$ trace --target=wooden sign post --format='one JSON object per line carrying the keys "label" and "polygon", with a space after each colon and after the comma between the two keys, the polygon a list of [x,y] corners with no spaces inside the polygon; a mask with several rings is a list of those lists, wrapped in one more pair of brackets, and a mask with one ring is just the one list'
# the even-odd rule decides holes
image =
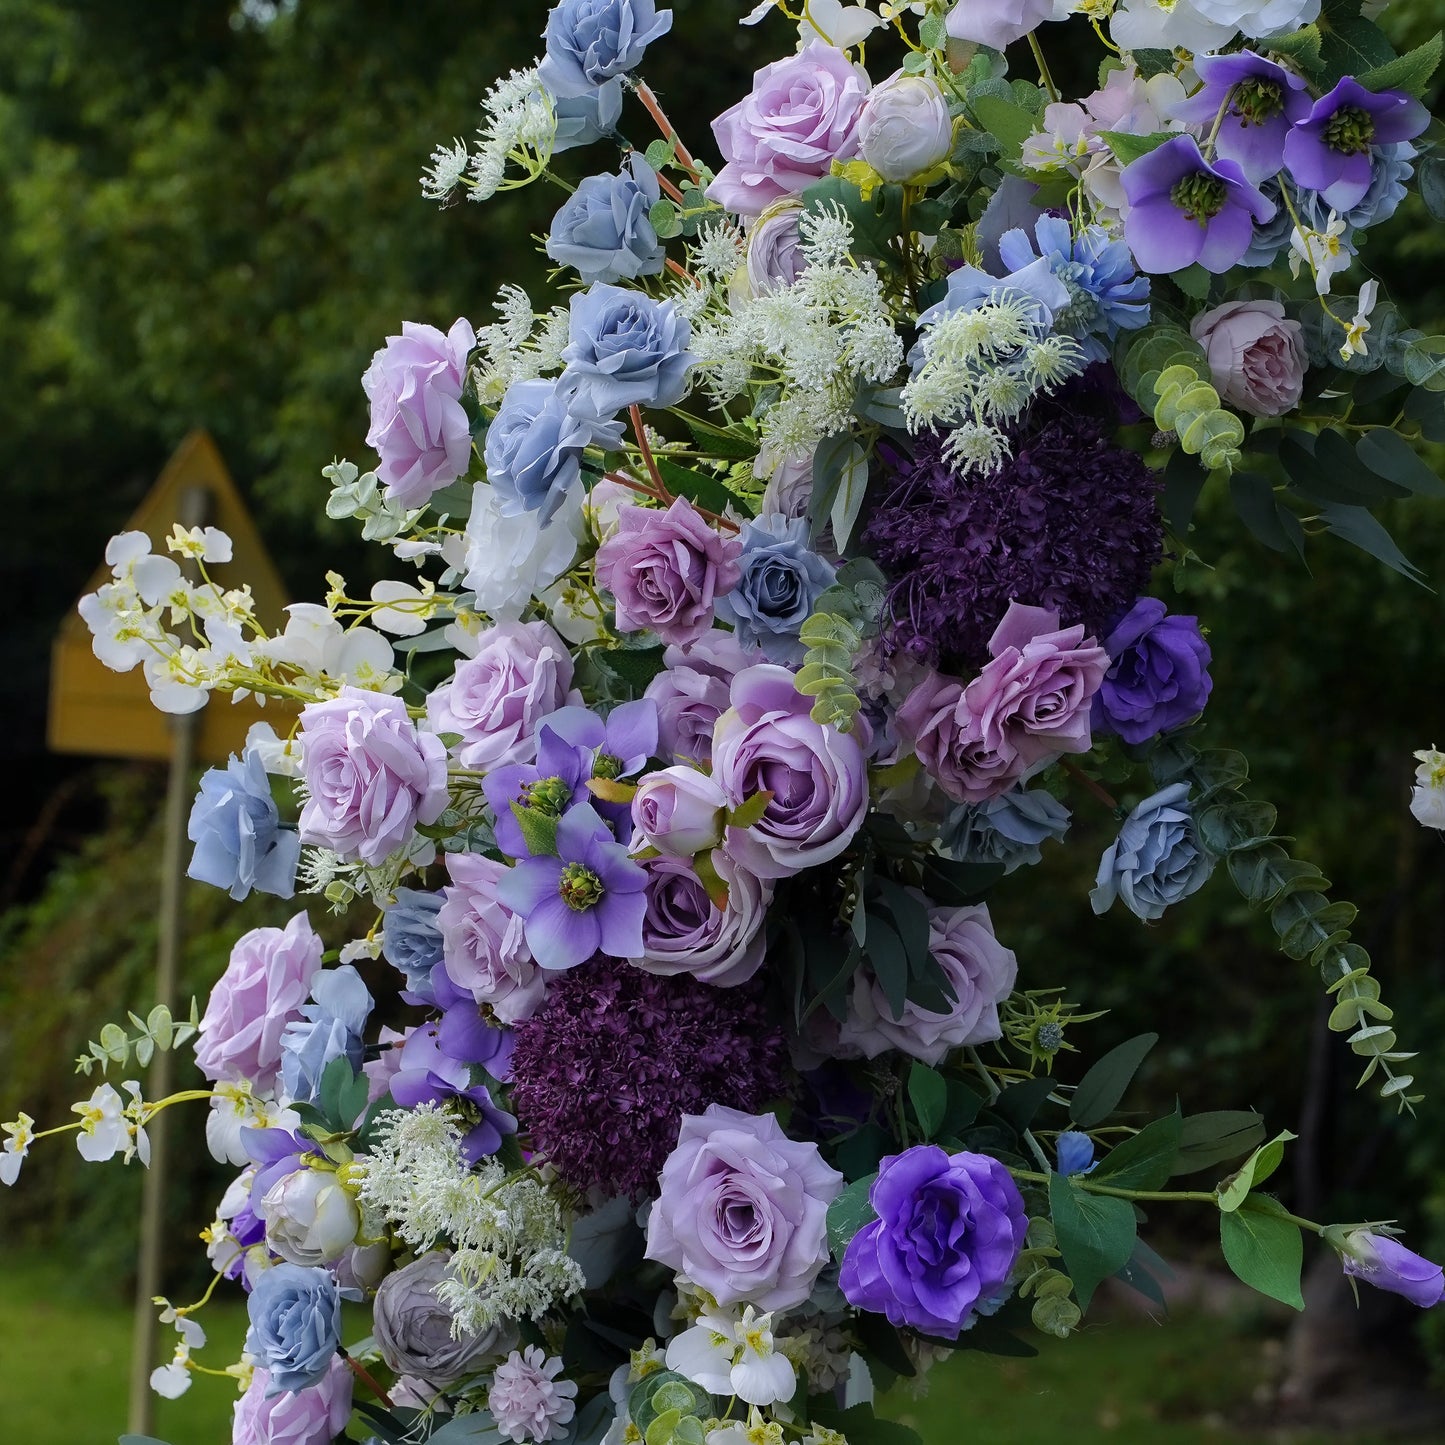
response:
{"label": "wooden sign post", "polygon": [[[110,671],[93,655],[88,628],[72,608],[53,647],[48,723],[48,745],[57,752],[168,762],[154,1002],[174,1008],[183,931],[186,826],[193,795],[192,770],[197,760],[218,765],[240,750],[251,724],[265,719],[286,728],[288,708],[273,698],[264,711],[253,698],[236,705],[224,696],[191,714],[167,716],[153,707],[141,668],[123,675]],[[250,584],[259,619],[269,628],[279,626],[285,602],[284,586],[210,436],[198,430],[186,437],[124,530],[146,532],[155,552],[163,554],[172,524],[217,526],[233,539],[233,561],[210,569],[219,586]],[[168,1116],[161,1113],[150,1126],[151,1160],[144,1182],[133,1330],[128,1431],[143,1436],[153,1428],[154,1400],[149,1381],[155,1362],[156,1311],[152,1302],[161,1289]],[[155,1052],[144,1096],[156,1100],[171,1092],[172,1054]],[[103,566],[90,578],[89,593],[110,579],[110,570]]]}

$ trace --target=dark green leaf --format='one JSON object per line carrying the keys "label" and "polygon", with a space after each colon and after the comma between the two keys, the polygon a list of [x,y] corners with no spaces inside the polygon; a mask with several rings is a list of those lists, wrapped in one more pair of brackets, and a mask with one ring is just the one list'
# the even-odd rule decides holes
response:
{"label": "dark green leaf", "polygon": [[739,437],[709,423],[698,419],[688,414],[684,414],[684,420],[699,448],[714,455],[732,460],[752,460],[756,454],[756,445],[748,439]]}
{"label": "dark green leaf", "polygon": [[1035,1078],[1022,1080],[1006,1087],[988,1108],[1020,1133],[1029,1127],[1043,1102],[1056,1086],[1056,1081],[1049,1076],[1045,1075]]}
{"label": "dark green leaf", "polygon": [[1436,497],[1445,496],[1445,484],[1404,438],[1390,428],[1382,427],[1367,432],[1357,443],[1356,452],[1360,462],[1374,474],[1416,494]]}
{"label": "dark green leaf", "polygon": [[497,1429],[488,1411],[480,1411],[452,1419],[428,1437],[428,1445],[502,1445],[504,1438]]}
{"label": "dark green leaf", "polygon": [[915,1060],[911,1065],[908,1081],[908,1095],[924,1139],[932,1139],[937,1135],[947,1113],[948,1089],[946,1081],[936,1070],[921,1061]]}
{"label": "dark green leaf", "polygon": [[820,1397],[809,1402],[813,1419],[845,1435],[850,1445],[922,1445],[921,1437],[911,1428],[893,1421],[877,1418],[871,1404],[860,1404],[845,1410],[840,1409],[829,1399]]}
{"label": "dark green leaf", "polygon": [[1440,63],[1442,50],[1442,36],[1437,33],[1420,46],[1394,59],[1379,65],[1356,77],[1361,85],[1376,92],[1391,90],[1403,91],[1418,98],[1424,95],[1430,80]]}
{"label": "dark green leaf", "polygon": [[350,1119],[342,1123],[340,1101],[343,1093],[353,1080],[354,1074],[349,1061],[344,1056],[334,1059],[324,1068],[317,1091],[316,1103],[327,1124],[336,1131],[349,1126]]}
{"label": "dark green leaf", "polygon": [[1197,263],[1173,274],[1171,278],[1183,293],[1192,299],[1202,301],[1208,297],[1213,279],[1212,274]]}
{"label": "dark green leaf", "polygon": [[1038,129],[1036,117],[1025,108],[1011,101],[983,94],[972,99],[972,108],[979,122],[999,143],[1003,156],[1010,160],[1016,159],[1021,151],[1024,141]]}
{"label": "dark green leaf", "polygon": [[[1420,426],[1422,435],[1428,441],[1445,444],[1445,393],[1435,392],[1423,387],[1415,387],[1405,399],[1404,412],[1406,419],[1414,422]],[[1441,159],[1442,172],[1445,172],[1445,159]],[[1444,177],[1441,185],[1445,185]]]}
{"label": "dark green leaf", "polygon": [[1109,1183],[1115,1187],[1142,1190],[1159,1189],[1173,1173],[1179,1156],[1183,1121],[1177,1111],[1171,1115],[1153,1121],[1134,1135],[1126,1139],[1107,1154],[1090,1176],[1092,1180]]}
{"label": "dark green leaf", "polygon": [[1175,132],[1158,132],[1145,135],[1138,135],[1124,132],[1105,130],[1098,134],[1122,166],[1127,166],[1175,137]]}
{"label": "dark green leaf", "polygon": [[636,694],[640,695],[648,685],[664,668],[664,648],[660,646],[641,648],[625,648],[613,649],[594,655],[601,664]]}
{"label": "dark green leaf", "polygon": [[838,1145],[836,1158],[838,1167],[850,1181],[861,1179],[866,1175],[876,1175],[879,1161],[891,1149],[891,1137],[885,1129],[875,1123],[867,1123]]}
{"label": "dark green leaf", "polygon": [[1356,6],[1355,14],[1334,17],[1323,35],[1321,47],[1321,66],[1326,79],[1332,84],[1346,75],[1358,76],[1394,60],[1394,51],[1383,31],[1374,23],[1361,17]]}
{"label": "dark green leaf", "polygon": [[1145,1033],[1122,1043],[1099,1059],[1085,1074],[1074,1094],[1069,1113],[1074,1122],[1087,1129],[1103,1122],[1117,1107],[1144,1058],[1159,1039],[1156,1033]]}
{"label": "dark green leaf", "polygon": [[894,1020],[901,1019],[907,1001],[910,973],[907,954],[901,939],[891,923],[878,914],[870,914],[867,918],[867,939],[864,951],[870,965],[885,995]]}
{"label": "dark green leaf", "polygon": [[868,1199],[869,1193],[878,1175],[874,1173],[857,1180],[847,1186],[827,1209],[827,1230],[830,1247],[835,1258],[841,1260],[849,1242],[864,1225],[877,1218]]}
{"label": "dark green leaf", "polygon": [[1181,538],[1188,533],[1196,506],[1208,475],[1197,458],[1177,447],[1164,468],[1164,484],[1161,504],[1164,518],[1172,533]]}
{"label": "dark green leaf", "polygon": [[1251,849],[1232,852],[1228,859],[1228,869],[1237,889],[1250,903],[1259,904],[1269,901],[1281,890],[1281,879],[1278,873],[1279,864],[1290,861],[1286,851],[1275,844],[1266,844]]}
{"label": "dark green leaf", "polygon": [[1205,809],[1198,815],[1197,828],[1199,838],[1210,851],[1222,856],[1237,849],[1247,849],[1268,840],[1272,835],[1278,811],[1268,802],[1241,800],[1237,802],[1221,802]]}
{"label": "dark green leaf", "polygon": [[1296,491],[1318,501],[1358,505],[1373,503],[1388,497],[1406,495],[1405,490],[1361,470],[1353,447],[1344,435],[1334,430],[1327,430],[1312,438],[1302,431],[1292,431],[1280,444],[1279,455]]}
{"label": "dark green leaf", "polygon": [[957,1135],[974,1122],[980,1111],[984,1101],[981,1095],[958,1079],[951,1078],[946,1081],[948,1101],[943,1131],[950,1135]]}
{"label": "dark green leaf", "polygon": [[1282,553],[1288,551],[1292,544],[1279,515],[1281,510],[1273,488],[1267,478],[1257,473],[1235,471],[1230,477],[1231,495],[1237,512],[1256,539],[1271,549]]}
{"label": "dark green leaf", "polygon": [[859,1311],[853,1329],[870,1362],[876,1361],[903,1378],[914,1378],[918,1371],[899,1337],[897,1329],[882,1316]]}
{"label": "dark green leaf", "polygon": [[1423,573],[1403,555],[1382,524],[1361,506],[1327,505],[1321,508],[1321,514],[1329,531],[1362,549],[1392,569],[1418,584],[1423,581]]}
{"label": "dark green leaf", "polygon": [[1297,1310],[1305,1308],[1300,1287],[1303,1252],[1301,1231],[1297,1225],[1282,1216],[1286,1211],[1269,1196],[1250,1195],[1239,1210],[1221,1214],[1221,1243],[1226,1261],[1236,1276],[1252,1288]]}
{"label": "dark green leaf", "polygon": [[1417,165],[1417,185],[1423,201],[1431,217],[1438,221],[1445,221],[1445,157],[1430,154]]}
{"label": "dark green leaf", "polygon": [[1322,35],[1319,26],[1312,24],[1281,36],[1272,37],[1262,46],[1277,55],[1287,57],[1306,72],[1312,72],[1320,66]]}
{"label": "dark green leaf", "polygon": [[1124,1199],[1091,1194],[1054,1172],[1049,1181],[1050,1209],[1058,1244],[1081,1307],[1086,1310],[1098,1283],[1119,1271],[1133,1254],[1137,1227],[1133,1207]]}
{"label": "dark green leaf", "polygon": [[683,497],[716,514],[722,514],[735,500],[734,494],[717,478],[685,467],[660,455],[654,460],[666,489],[675,496]]}

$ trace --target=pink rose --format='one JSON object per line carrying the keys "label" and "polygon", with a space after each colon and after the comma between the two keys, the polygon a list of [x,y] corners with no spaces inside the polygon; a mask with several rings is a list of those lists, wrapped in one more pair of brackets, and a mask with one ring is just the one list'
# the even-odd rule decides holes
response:
{"label": "pink rose", "polygon": [[446,864],[453,884],[443,889],[444,901],[436,919],[443,938],[443,959],[446,972],[458,988],[469,991],[477,1002],[490,1006],[501,1022],[513,1024],[531,1016],[540,1004],[545,990],[545,978],[534,962],[524,940],[524,922],[496,898],[496,883],[510,871],[506,866],[480,855],[449,853]]}
{"label": "pink rose", "polygon": [[317,1384],[296,1391],[267,1395],[271,1380],[265,1368],[257,1368],[246,1391],[233,1407],[232,1445],[329,1445],[345,1428],[351,1414],[352,1373],[339,1357],[334,1358],[326,1375]]}
{"label": "pink rose", "polygon": [[762,790],[774,794],[759,821],[746,829],[728,828],[725,849],[731,856],[760,879],[788,876],[833,859],[844,850],[863,822],[869,802],[865,754],[856,737],[811,719],[811,700],[796,692],[792,673],[782,666],[759,664],[739,673],[731,682],[731,708],[719,718],[713,740],[713,776],[735,808]]}
{"label": "pink rose", "polygon": [[288,1023],[303,1019],[302,1007],[308,1000],[312,982],[322,967],[323,942],[311,927],[305,911],[294,916],[284,929],[261,927],[244,934],[233,947],[226,969],[211,991],[195,1044],[197,1066],[210,1081],[250,1081],[263,1093],[273,1088],[281,1059],[281,1036]]}
{"label": "pink rose", "polygon": [[855,976],[848,1015],[840,1030],[840,1043],[871,1059],[893,1048],[935,1066],[953,1049],[994,1041],[1002,1036],[998,1007],[1012,991],[1018,970],[1014,953],[997,942],[987,907],[977,905],[957,908],[929,908],[929,949],[955,991],[956,1001],[946,1012],[933,1012],[907,1000],[901,1014],[895,1017],[883,988],[873,974],[862,970]]}
{"label": "pink rose", "polygon": [[619,511],[617,530],[603,542],[596,556],[596,578],[616,599],[616,625],[621,632],[647,628],[669,643],[693,642],[712,627],[714,598],[733,589],[740,575],[741,544],[736,537],[721,537],[686,500],[678,498],[665,512],[629,505]]}
{"label": "pink rose", "polygon": [[447,753],[438,736],[418,731],[400,698],[347,686],[336,699],[308,705],[301,713],[302,774],[309,796],[298,821],[302,842],[323,845],[344,857],[375,865],[410,841],[416,824],[433,824],[447,806]]}
{"label": "pink rose", "polygon": [[387,486],[387,498],[408,509],[424,505],[435,491],[467,473],[473,448],[468,418],[460,400],[465,382],[468,354],[475,344],[476,332],[465,319],[458,319],[446,335],[433,326],[408,322],[375,353],[361,383],[371,405],[371,424],[365,441],[379,452],[378,478]]}
{"label": "pink rose", "polygon": [[659,742],[665,756],[704,764],[711,761],[713,732],[718,718],[730,705],[729,693],[732,677],[762,657],[758,649],[744,649],[732,633],[710,629],[688,647],[669,646],[664,653],[664,670],[647,686],[645,697],[655,702],[658,712]]}
{"label": "pink rose", "polygon": [[856,126],[870,86],[867,74],[841,51],[815,40],[798,53],[759,69],[754,75],[752,93],[713,121],[713,132],[726,163],[707,190],[708,197],[742,216],[756,216],[781,197],[799,194],[814,181],[829,174],[834,159],[850,159],[857,154]]}
{"label": "pink rose", "polygon": [[642,840],[662,854],[686,859],[721,844],[729,801],[719,784],[706,774],[686,766],[674,766],[646,775],[639,783],[631,805],[633,825]]}
{"label": "pink rose", "polygon": [[476,656],[458,661],[452,680],[437,688],[427,699],[429,728],[436,734],[460,734],[457,757],[466,768],[485,771],[504,764],[533,762],[537,753],[536,726],[539,720],[567,703],[574,665],[566,643],[543,621],[501,622],[480,635]]}
{"label": "pink rose", "polygon": [[1204,347],[1214,385],[1224,401],[1248,414],[1260,417],[1277,417],[1293,410],[1300,402],[1307,363],[1300,322],[1286,319],[1283,306],[1274,300],[1234,301],[1194,317],[1190,334]]}

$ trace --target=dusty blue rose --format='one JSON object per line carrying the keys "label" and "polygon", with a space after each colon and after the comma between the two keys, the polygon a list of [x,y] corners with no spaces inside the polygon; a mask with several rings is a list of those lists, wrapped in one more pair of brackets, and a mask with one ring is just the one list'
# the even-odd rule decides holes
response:
{"label": "dusty blue rose", "polygon": [[213,768],[204,773],[188,822],[187,837],[196,844],[186,876],[228,890],[234,901],[244,899],[252,889],[284,898],[292,897],[301,842],[295,829],[282,829],[263,764],[255,750],[247,750],[239,759],[232,755],[225,768]]}
{"label": "dusty blue rose", "polygon": [[247,1303],[250,1324],[245,1347],[269,1374],[268,1395],[296,1392],[318,1383],[327,1375],[340,1343],[341,1298],[335,1282],[327,1269],[282,1263],[260,1273]]}
{"label": "dusty blue rose", "polygon": [[354,1073],[360,1073],[363,1056],[362,1032],[374,1002],[355,968],[348,964],[322,973],[312,985],[312,1003],[302,1007],[303,1018],[289,1023],[282,1035],[281,1077],[287,1094],[294,1100],[315,1101],[325,1068],[337,1058],[347,1058]]}
{"label": "dusty blue rose", "polygon": [[1198,841],[1186,783],[1175,783],[1146,798],[1126,817],[1117,839],[1102,856],[1090,901],[1096,914],[1105,913],[1119,897],[1136,916],[1147,921],[1160,918],[1168,907],[1197,891],[1211,874],[1215,860]]}
{"label": "dusty blue rose", "polygon": [[443,962],[443,940],[437,917],[444,900],[442,893],[400,888],[396,890],[396,902],[385,911],[382,928],[382,953],[387,960],[405,975],[409,991],[429,1001],[432,996],[430,977],[432,969]]}
{"label": "dusty blue rose", "polygon": [[1049,840],[1062,841],[1072,820],[1069,809],[1046,791],[1016,788],[979,805],[963,804],[951,813],[942,834],[942,843],[957,861],[1004,864],[1007,873],[1040,862],[1042,843]]}
{"label": "dusty blue rose", "polygon": [[555,216],[545,246],[546,254],[560,265],[574,267],[586,284],[632,280],[662,272],[666,255],[648,216],[661,194],[657,175],[642,157],[634,154],[620,173],[591,176],[583,180]]}
{"label": "dusty blue rose", "polygon": [[656,301],[640,292],[599,283],[570,299],[569,343],[562,355],[566,364],[559,383],[575,408],[590,415],[609,418],[628,406],[670,407],[682,400],[687,388],[687,373],[695,359],[687,349],[692,328],[671,301]]}
{"label": "dusty blue rose", "polygon": [[623,99],[621,80],[613,79],[598,88],[576,96],[554,96],[554,111],[557,123],[552,149],[554,155],[614,135],[621,114]]}
{"label": "dusty blue rose", "polygon": [[718,617],[732,625],[742,646],[760,646],[771,662],[788,663],[801,660],[805,649],[797,636],[819,595],[836,581],[836,569],[807,545],[808,529],[807,521],[774,514],[743,524],[740,581],[715,605]]}
{"label": "dusty blue rose", "polygon": [[550,11],[544,33],[546,52],[539,71],[543,82],[557,96],[573,96],[587,93],[637,67],[648,44],[671,30],[672,11],[657,12],[655,0],[563,0]]}

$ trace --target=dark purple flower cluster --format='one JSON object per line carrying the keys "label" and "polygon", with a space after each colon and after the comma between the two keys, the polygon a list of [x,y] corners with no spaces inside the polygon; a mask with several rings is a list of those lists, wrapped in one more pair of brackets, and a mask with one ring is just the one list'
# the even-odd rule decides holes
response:
{"label": "dark purple flower cluster", "polygon": [[988,660],[987,643],[1012,601],[1057,611],[1062,627],[1083,623],[1088,634],[1101,636],[1144,590],[1162,554],[1163,530],[1157,503],[1159,480],[1138,455],[1113,441],[1112,402],[1092,388],[1034,406],[1028,422],[1012,437],[1013,455],[991,474],[963,476],[943,455],[943,438],[925,435],[916,440],[912,458],[886,443],[878,447],[887,485],[865,531],[864,544],[890,577],[891,645],[944,671],[963,672]]}
{"label": "dark purple flower cluster", "polygon": [[638,1200],[655,1190],[660,1167],[677,1143],[682,1114],[700,1114],[713,1102],[752,1113],[783,1092],[790,1072],[785,1032],[768,1013],[759,986],[717,989],[686,977],[658,977],[621,962],[599,958],[588,966],[551,978],[542,1008],[516,1028],[512,1104],[534,1150],[554,1166],[565,1181],[581,1191],[596,1187],[609,1196]]}

